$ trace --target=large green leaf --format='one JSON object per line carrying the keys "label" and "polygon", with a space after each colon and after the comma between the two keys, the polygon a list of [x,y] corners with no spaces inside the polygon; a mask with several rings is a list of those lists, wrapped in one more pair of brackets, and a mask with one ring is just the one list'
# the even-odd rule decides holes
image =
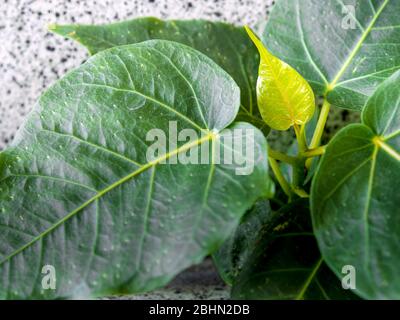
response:
{"label": "large green leaf", "polygon": [[[207,161],[214,159],[219,141],[232,134],[226,127],[234,120],[240,104],[239,89],[229,75],[208,58],[194,49],[168,41],[155,40],[138,44],[113,48],[98,54],[60,80],[43,95],[19,133],[11,147],[0,154],[0,298],[63,298],[149,290],[164,285],[179,272],[216,249],[235,228],[244,212],[259,198],[270,194],[271,186],[267,171],[266,141],[261,132],[245,122],[231,125],[242,139],[244,147],[254,148],[254,171],[247,175],[236,175],[241,163],[173,164],[174,157],[197,151],[208,143],[212,151]],[[199,138],[180,141],[150,161],[145,155],[151,142],[146,140],[147,132],[156,128],[168,133],[171,123],[176,123],[179,132],[183,129],[193,129]],[[57,290],[42,290],[42,268],[45,264],[55,266],[57,278]],[[240,154],[239,160],[251,161],[250,154]],[[254,141],[246,139],[254,132]]]}
{"label": "large green leaf", "polygon": [[[220,272],[231,275],[232,289],[232,297],[240,299],[353,299],[357,297],[349,291],[342,288],[341,283],[329,269],[323,261],[319,252],[316,241],[313,235],[307,202],[303,200],[299,200],[275,212],[271,211],[268,205],[260,201],[257,207],[245,216],[246,220],[237,229],[233,237],[222,246],[216,260]],[[231,267],[231,273],[226,273],[227,267]],[[250,231],[252,225],[254,230]]]}
{"label": "large green leaf", "polygon": [[267,134],[268,128],[262,120],[257,107],[256,94],[257,71],[259,59],[257,51],[251,42],[243,28],[236,27],[226,23],[201,20],[169,20],[165,21],[150,17],[146,17],[117,23],[102,25],[52,25],[48,28],[53,32],[75,40],[84,45],[91,54],[116,46],[135,43],[153,39],[161,39],[179,42],[192,47],[207,55],[232,76],[241,89],[241,106],[237,120],[251,122]]}
{"label": "large green leaf", "polygon": [[345,264],[355,266],[357,290],[364,298],[400,298],[400,282],[398,274],[398,268],[400,261],[400,196],[398,189],[400,178],[400,70],[382,84],[368,102],[362,114],[363,124],[351,125],[341,130],[329,144],[321,162],[312,185],[311,201],[314,227],[321,250],[326,260],[338,275]]}
{"label": "large green leaf", "polygon": [[263,35],[263,40],[271,52],[295,68],[310,82],[317,94],[326,94],[329,102],[343,108],[360,110],[379,84],[393,73],[400,68],[400,9],[400,2],[396,0],[334,0],[330,1],[310,0],[279,0],[274,7]]}

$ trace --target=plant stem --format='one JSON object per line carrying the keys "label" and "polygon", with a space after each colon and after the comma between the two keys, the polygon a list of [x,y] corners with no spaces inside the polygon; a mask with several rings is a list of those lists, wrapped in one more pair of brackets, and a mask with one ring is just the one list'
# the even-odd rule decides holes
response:
{"label": "plant stem", "polygon": [[273,158],[273,159],[281,161],[289,164],[292,165],[292,166],[297,164],[297,158],[280,152],[270,148],[269,147],[268,152],[269,157]]}
{"label": "plant stem", "polygon": [[294,188],[300,188],[303,184],[305,177],[305,171],[304,173],[305,165],[305,159],[299,157],[298,162],[296,166],[293,166],[293,172],[292,170],[293,176],[293,184]]}
{"label": "plant stem", "polygon": [[302,198],[309,198],[309,195],[304,189],[300,188],[294,188],[293,191],[295,194]]}
{"label": "plant stem", "polygon": [[[318,147],[320,143],[321,139],[328,117],[330,109],[330,103],[325,99],[322,106],[319,117],[310,145],[310,149],[314,149]],[[308,170],[311,165],[312,161],[312,159],[308,159],[306,162],[306,166]]]}
{"label": "plant stem", "polygon": [[300,156],[307,158],[311,158],[317,156],[319,156],[325,153],[326,147],[327,146],[322,146],[312,149],[310,149],[304,152],[300,153]]}
{"label": "plant stem", "polygon": [[306,151],[307,149],[307,144],[305,136],[304,127],[303,125],[301,129],[297,124],[295,124],[293,125],[297,140],[299,147],[299,151],[302,152]]}
{"label": "plant stem", "polygon": [[292,192],[289,184],[286,180],[282,173],[276,160],[270,157],[268,160],[271,168],[278,182],[285,193],[289,198],[289,203],[291,200]]}
{"label": "plant stem", "polygon": [[313,149],[319,146],[320,142],[326,123],[329,114],[330,108],[330,103],[325,99],[321,109],[317,124],[310,144],[310,149]]}

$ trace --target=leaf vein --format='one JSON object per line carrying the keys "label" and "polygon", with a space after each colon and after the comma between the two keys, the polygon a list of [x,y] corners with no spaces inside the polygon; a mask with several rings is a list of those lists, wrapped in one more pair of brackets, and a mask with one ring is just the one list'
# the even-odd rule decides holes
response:
{"label": "leaf vein", "polygon": [[139,166],[143,165],[127,157],[112,150],[96,144],[78,137],[74,135],[51,130],[42,128],[41,131],[66,137],[76,140],[80,142],[88,145],[95,148],[111,154],[122,159],[132,163],[135,165],[141,167]]}
{"label": "leaf vein", "polygon": [[172,107],[154,98],[147,95],[136,90],[119,88],[103,84],[86,83],[82,82],[83,83],[75,84],[69,84],[72,86],[82,86],[95,87],[108,89],[117,91],[126,92],[132,93],[142,97],[147,100],[157,104],[158,105],[175,114],[181,118],[182,119],[189,123],[195,128],[203,132],[207,131],[206,130],[198,125],[190,119],[179,112]]}
{"label": "leaf vein", "polygon": [[210,132],[207,135],[197,140],[190,143],[187,143],[171,152],[167,153],[148,163],[140,167],[136,170],[118,180],[112,184],[100,191],[94,196],[90,198],[85,202],[74,210],[69,213],[49,228],[15,251],[11,253],[0,261],[0,266],[11,259],[18,254],[34,244],[39,240],[63,224],[82,210],[107,193],[113,190],[117,187],[130,180],[141,173],[174,155],[184,152],[191,148],[199,145],[214,138],[214,133]]}

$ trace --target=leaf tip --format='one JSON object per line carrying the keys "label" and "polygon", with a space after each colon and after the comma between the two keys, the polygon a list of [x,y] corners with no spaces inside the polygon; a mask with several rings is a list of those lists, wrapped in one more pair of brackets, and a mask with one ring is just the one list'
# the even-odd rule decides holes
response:
{"label": "leaf tip", "polygon": [[52,32],[56,30],[57,26],[55,23],[51,23],[47,25],[47,30],[52,31]]}
{"label": "leaf tip", "polygon": [[257,48],[258,51],[260,55],[263,59],[267,60],[270,55],[269,51],[267,49],[262,42],[258,37],[251,29],[251,28],[246,25],[244,27],[247,33],[251,40]]}
{"label": "leaf tip", "polygon": [[248,25],[244,25],[244,28],[249,36],[251,36],[249,35],[253,33]]}
{"label": "leaf tip", "polygon": [[72,25],[61,25],[53,23],[47,25],[47,30],[56,34],[58,34],[65,37],[75,38],[76,34],[76,26]]}
{"label": "leaf tip", "polygon": [[254,33],[249,26],[245,25],[244,28],[246,31],[248,35],[252,41],[257,47],[259,50],[259,45],[260,41]]}

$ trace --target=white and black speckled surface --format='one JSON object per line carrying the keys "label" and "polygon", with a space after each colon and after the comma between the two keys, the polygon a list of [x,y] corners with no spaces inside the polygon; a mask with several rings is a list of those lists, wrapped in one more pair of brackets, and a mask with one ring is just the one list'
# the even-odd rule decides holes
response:
{"label": "white and black speckled surface", "polygon": [[76,23],[95,24],[111,22],[142,16],[154,16],[162,18],[203,18],[213,20],[221,20],[239,24],[247,24],[252,25],[266,17],[267,9],[271,6],[272,0],[208,0],[204,1],[194,0],[188,1],[182,0],[58,0],[1,0],[0,11],[0,84],[0,150],[4,148],[12,139],[17,129],[43,90],[53,83],[69,70],[80,65],[87,56],[85,49],[70,41],[47,32],[47,25],[51,23]]}

